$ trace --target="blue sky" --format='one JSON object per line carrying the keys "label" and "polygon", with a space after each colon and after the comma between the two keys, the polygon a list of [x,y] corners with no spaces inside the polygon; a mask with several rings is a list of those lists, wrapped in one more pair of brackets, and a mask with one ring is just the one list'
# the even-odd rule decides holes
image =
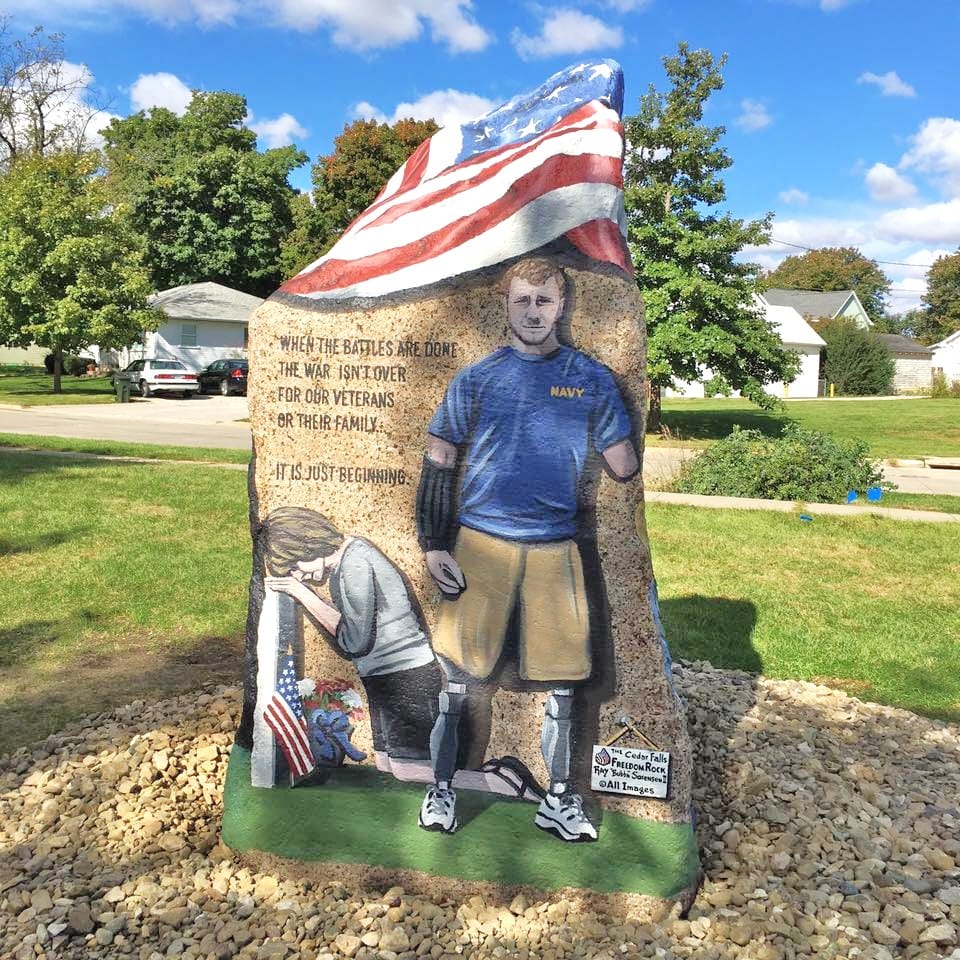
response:
{"label": "blue sky", "polygon": [[[294,141],[314,158],[331,150],[334,136],[356,116],[433,115],[451,122],[472,117],[584,57],[611,56],[625,67],[628,114],[649,83],[664,86],[661,58],[674,52],[679,41],[729,55],[724,88],[709,104],[708,121],[726,126],[725,144],[735,162],[727,175],[729,211],[744,218],[775,212],[774,238],[806,246],[854,244],[870,256],[909,265],[884,264],[895,288],[891,306],[896,311],[917,304],[927,264],[960,246],[960,59],[956,55],[960,6],[955,0],[906,4],[899,0],[572,0],[560,3],[511,3],[493,0],[46,0],[41,23],[65,34],[67,58],[91,74],[90,90],[107,99],[109,112],[119,115],[158,104],[181,110],[191,87],[244,93],[263,147]],[[8,0],[1,4],[21,32],[38,21],[36,0]],[[757,252],[754,258],[770,267],[795,249],[781,245]],[[309,167],[296,174],[296,186],[309,186]]]}

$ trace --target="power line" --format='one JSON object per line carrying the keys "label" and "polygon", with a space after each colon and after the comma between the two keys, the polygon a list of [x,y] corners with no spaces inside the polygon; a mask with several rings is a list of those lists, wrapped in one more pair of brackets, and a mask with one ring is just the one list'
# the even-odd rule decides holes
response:
{"label": "power line", "polygon": [[[918,264],[898,261],[878,260],[873,261],[879,264],[912,267],[922,269],[928,269],[932,268],[933,264]],[[810,252],[815,252],[818,248],[813,248],[795,243],[784,241],[771,237],[772,242],[779,244],[804,250]]]}

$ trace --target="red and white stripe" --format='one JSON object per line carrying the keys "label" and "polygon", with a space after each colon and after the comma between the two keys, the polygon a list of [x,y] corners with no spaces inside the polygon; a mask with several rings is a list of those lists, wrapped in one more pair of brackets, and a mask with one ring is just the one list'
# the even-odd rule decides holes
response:
{"label": "red and white stripe", "polygon": [[420,146],[390,180],[375,202],[348,227],[336,246],[281,287],[280,292],[318,299],[377,296],[427,285],[527,253],[564,235],[588,256],[631,270],[625,244],[622,181],[623,131],[617,112],[598,100],[580,106],[534,139],[491,150],[450,166],[460,150],[460,128],[446,128]]}
{"label": "red and white stripe", "polygon": [[304,776],[315,767],[304,721],[296,718],[282,697],[274,695],[264,712],[264,720],[273,732],[286,757],[292,773],[298,778]]}

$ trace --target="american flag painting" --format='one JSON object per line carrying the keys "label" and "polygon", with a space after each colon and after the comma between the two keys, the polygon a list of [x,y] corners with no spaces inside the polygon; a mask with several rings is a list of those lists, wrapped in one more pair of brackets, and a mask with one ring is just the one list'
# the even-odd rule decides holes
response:
{"label": "american flag painting", "polygon": [[276,691],[264,711],[264,719],[273,733],[287,760],[289,768],[295,778],[300,778],[311,772],[315,765],[309,742],[305,718],[298,689],[293,656],[287,655],[283,662],[283,668],[278,678]]}
{"label": "american flag painting", "polygon": [[557,73],[536,90],[517,97],[475,121],[442,129],[419,147],[389,181],[375,202],[356,218],[329,252],[282,286],[279,292],[318,300],[381,296],[427,285],[522,255],[564,236],[586,256],[631,271],[624,235],[622,164],[624,145],[622,122],[623,82],[621,67],[611,60],[580,64]]}

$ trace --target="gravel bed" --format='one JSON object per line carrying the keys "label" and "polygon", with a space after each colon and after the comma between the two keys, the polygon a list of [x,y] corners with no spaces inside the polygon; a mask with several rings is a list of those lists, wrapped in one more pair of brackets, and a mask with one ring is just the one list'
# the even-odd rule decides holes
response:
{"label": "gravel bed", "polygon": [[699,663],[675,665],[698,753],[696,798],[706,881],[688,917],[645,925],[592,912],[571,899],[519,897],[506,906],[474,896],[463,902],[409,895],[401,888],[365,890],[331,880],[322,886],[251,871],[219,843],[220,791],[239,710],[239,689],[222,687],[153,704],[138,703],[92,718],[0,760],[0,956],[16,958],[265,958],[413,960],[420,957],[620,958],[778,960],[796,957],[931,960],[960,956],[960,730],[904,711],[862,702],[817,684],[764,679]]}

